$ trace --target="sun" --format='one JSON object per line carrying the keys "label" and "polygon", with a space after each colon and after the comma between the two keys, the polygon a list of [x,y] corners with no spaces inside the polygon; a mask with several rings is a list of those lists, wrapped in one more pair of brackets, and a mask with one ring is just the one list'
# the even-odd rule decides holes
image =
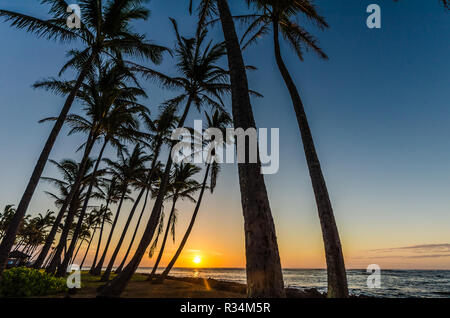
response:
{"label": "sun", "polygon": [[195,256],[193,260],[193,263],[198,264],[200,264],[202,260],[200,256]]}

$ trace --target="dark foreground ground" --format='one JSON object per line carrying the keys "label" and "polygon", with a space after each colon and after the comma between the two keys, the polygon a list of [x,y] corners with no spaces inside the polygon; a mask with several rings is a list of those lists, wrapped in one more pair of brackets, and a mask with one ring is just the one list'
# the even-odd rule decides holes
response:
{"label": "dark foreground ground", "polygon": [[[246,286],[243,284],[221,281],[213,279],[169,277],[163,284],[154,284],[147,280],[148,276],[143,274],[135,274],[133,278],[121,296],[125,298],[241,298],[245,297],[246,290]],[[55,298],[69,297],[76,298],[92,298],[96,297],[98,288],[105,284],[100,281],[100,276],[92,276],[87,273],[83,272],[81,278],[82,284],[82,288],[73,293],[66,293],[46,297]],[[286,289],[287,297],[292,298],[324,298],[325,296],[314,289],[302,291],[290,288]]]}

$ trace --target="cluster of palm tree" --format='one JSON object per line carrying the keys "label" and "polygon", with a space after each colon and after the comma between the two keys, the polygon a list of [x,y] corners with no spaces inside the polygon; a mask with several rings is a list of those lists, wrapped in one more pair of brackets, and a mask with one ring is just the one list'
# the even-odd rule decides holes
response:
{"label": "cluster of palm tree", "polygon": [[[164,281],[180,255],[194,226],[206,190],[214,191],[220,167],[214,159],[217,140],[208,141],[208,155],[201,184],[195,178],[203,168],[190,164],[173,162],[171,153],[175,143],[170,138],[173,129],[184,127],[188,116],[195,110],[206,118],[207,126],[223,130],[231,124],[244,129],[256,128],[250,96],[259,94],[249,89],[246,71],[250,68],[245,64],[242,51],[270,33],[273,38],[275,60],[292,100],[306,157],[322,229],[328,273],[328,297],[348,297],[348,289],[343,254],[331,203],[298,85],[294,81],[283,58],[281,47],[282,38],[303,61],[304,50],[310,50],[327,59],[316,38],[298,23],[301,18],[313,22],[322,30],[329,26],[310,0],[245,0],[251,13],[244,16],[232,16],[227,0],[201,0],[188,2],[191,15],[197,5],[197,30],[191,38],[181,35],[176,21],[171,19],[176,46],[172,49],[154,44],[143,34],[135,32],[132,26],[134,22],[148,19],[149,13],[144,0],[80,0],[81,27],[72,29],[66,27],[68,3],[64,0],[41,0],[42,5],[48,5],[50,18],[46,20],[15,12],[0,9],[0,18],[41,38],[53,39],[75,47],[68,52],[69,59],[57,76],[37,82],[34,86],[66,97],[59,116],[43,119],[54,124],[16,210],[8,205],[0,216],[0,276],[3,271],[10,251],[20,249],[35,256],[34,267],[62,277],[85,246],[81,264],[85,264],[89,252],[92,247],[95,253],[89,273],[100,276],[105,266],[101,280],[107,282],[98,295],[105,297],[120,295],[137,269],[149,247],[151,256],[159,249],[150,279],[156,282]],[[259,158],[256,163],[239,163],[238,169],[245,228],[247,287],[248,297],[284,297],[285,292],[274,222]],[[161,275],[155,276],[170,234],[174,239],[178,211],[176,207],[180,200],[188,200],[195,205],[188,227],[172,259]],[[83,134],[85,139],[76,152],[81,151],[81,160],[66,159],[59,161],[50,160],[50,154],[64,124],[70,127],[70,134]],[[32,218],[26,213],[40,179],[56,187],[57,193],[47,192],[55,201],[58,212]],[[142,103],[149,97],[141,85],[142,80],[156,81],[162,88],[177,92],[174,97],[152,110]],[[165,74],[154,69],[163,59],[166,52],[175,59],[176,75]],[[218,22],[221,26],[224,42],[209,40],[208,30]],[[42,177],[46,162],[52,163],[60,173],[60,178]],[[248,28],[240,39],[234,21],[245,23]],[[231,94],[232,115],[227,114],[224,98]],[[60,77],[70,68],[76,75],[72,80],[64,80]],[[116,278],[109,281],[115,262],[120,260]],[[117,157],[106,158],[107,148],[117,152]],[[219,65],[226,56],[228,63],[227,70]],[[74,111],[72,107],[75,101],[83,107]],[[126,235],[132,235],[128,246],[124,246]],[[132,207],[128,212],[124,201],[131,201]],[[138,213],[137,223],[132,230],[131,223]],[[119,221],[122,217],[126,221],[121,229]],[[125,255],[118,259],[121,250],[126,248]],[[170,154],[163,160],[164,148]],[[165,204],[169,210],[164,214]]]}
{"label": "cluster of palm tree", "polygon": [[[13,251],[20,251],[29,256],[29,259],[32,260],[36,254],[37,249],[44,243],[48,236],[48,231],[54,222],[55,218],[53,212],[49,210],[44,214],[39,213],[36,217],[31,217],[31,215],[27,215],[22,222],[17,235],[16,240],[17,240]],[[7,228],[15,212],[13,205],[8,205],[4,207],[4,212],[0,214],[0,239],[4,237]]]}

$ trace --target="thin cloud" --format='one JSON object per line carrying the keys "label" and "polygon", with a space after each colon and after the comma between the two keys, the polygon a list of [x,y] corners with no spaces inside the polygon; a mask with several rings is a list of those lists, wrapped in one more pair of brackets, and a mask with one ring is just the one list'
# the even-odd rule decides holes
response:
{"label": "thin cloud", "polygon": [[443,252],[450,252],[450,245],[449,243],[445,243],[443,244],[428,244],[416,245],[400,247],[377,249],[369,250],[372,252],[384,252],[403,251],[426,252],[436,251]]}

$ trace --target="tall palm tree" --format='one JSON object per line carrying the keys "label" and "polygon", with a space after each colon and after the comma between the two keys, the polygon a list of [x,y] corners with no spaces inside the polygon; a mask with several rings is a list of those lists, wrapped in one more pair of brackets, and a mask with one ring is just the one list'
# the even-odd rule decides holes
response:
{"label": "tall palm tree", "polygon": [[41,267],[50,248],[52,246],[62,220],[70,202],[68,202],[68,198],[77,178],[78,173],[80,170],[79,164],[73,160],[69,159],[64,159],[59,162],[53,160],[49,160],[57,169],[62,176],[61,179],[50,177],[41,177],[42,180],[49,182],[56,186],[61,194],[58,195],[45,190],[45,192],[50,196],[55,199],[55,205],[61,208],[54,221],[50,231],[35,263],[33,264],[34,268],[39,268]]}
{"label": "tall palm tree", "polygon": [[149,10],[142,6],[143,0],[84,0],[80,2],[81,16],[81,27],[69,30],[66,26],[66,21],[70,14],[66,11],[70,4],[63,0],[41,0],[42,4],[50,5],[49,13],[52,18],[45,20],[16,12],[5,10],[0,10],[0,17],[11,22],[11,26],[28,31],[39,37],[45,37],[49,39],[56,39],[66,43],[77,40],[83,47],[79,50],[72,50],[73,58],[67,62],[63,70],[74,65],[82,66],[72,91],[67,97],[66,101],[42,151],[22,198],[18,206],[16,214],[9,227],[6,236],[0,246],[0,276],[5,266],[9,252],[13,244],[21,221],[24,217],[51,151],[72,105],[79,88],[92,68],[92,63],[102,55],[108,54],[114,56],[124,54],[148,59],[158,65],[161,61],[163,52],[168,49],[148,42],[144,35],[135,33],[130,25],[137,20],[147,20],[149,16]]}
{"label": "tall palm tree", "polygon": [[[90,158],[86,156],[87,150],[85,150],[83,157],[80,163],[76,164],[76,167],[74,171],[75,175],[75,180],[81,177],[80,187],[75,190],[75,194],[70,202],[62,231],[54,254],[46,270],[47,273],[54,273],[61,262],[61,256],[63,252],[66,252],[67,242],[69,235],[72,230],[73,222],[78,212],[80,211],[81,205],[85,197],[85,190],[90,181],[93,176],[92,173],[92,169],[94,165],[94,161]],[[57,182],[57,180],[51,180],[49,181]],[[75,181],[73,187],[77,186]],[[72,188],[70,192],[74,191]],[[49,237],[47,241],[51,240]]]}
{"label": "tall palm tree", "polygon": [[[115,176],[109,180],[107,179],[103,180],[102,186],[104,195],[104,199],[106,200],[105,210],[108,211],[103,216],[99,239],[97,245],[97,247],[93,262],[90,270],[90,274],[94,274],[94,271],[97,263],[97,259],[99,254],[104,230],[105,223],[109,223],[112,224],[112,219],[110,223],[107,219],[111,219],[112,215],[109,211],[109,205],[112,203],[116,203],[120,200],[121,196],[121,188],[117,178]],[[132,199],[127,197],[126,199]]]}
{"label": "tall palm tree", "polygon": [[[207,32],[204,28],[199,28],[195,38],[184,38],[179,33],[177,23],[172,19],[177,42],[176,43],[175,55],[178,60],[176,65],[180,76],[173,78],[160,74],[155,75],[154,71],[140,67],[141,72],[152,78],[158,78],[165,86],[178,88],[183,90],[182,94],[167,102],[168,105],[178,105],[186,100],[183,113],[178,123],[178,128],[182,128],[193,104],[199,108],[208,105],[222,110],[221,96],[229,92],[228,72],[217,65],[218,61],[225,55],[225,48],[223,43],[214,44],[210,43],[204,46]],[[172,166],[172,159],[169,155],[161,182],[160,188],[149,219],[140,242],[133,257],[129,263],[119,275],[102,289],[100,296],[104,297],[120,295],[137,269],[144,254],[151,241],[160,220],[162,208]]]}
{"label": "tall palm tree", "polygon": [[[141,181],[141,192],[146,191],[143,205],[130,242],[126,252],[119,266],[113,271],[118,275],[122,270],[128,257],[135,240],[142,219],[147,205],[150,193],[155,193],[160,184],[161,179],[163,172],[163,165],[159,160],[154,167],[148,172],[148,176],[144,175]],[[152,163],[154,160],[152,158]]]}
{"label": "tall palm tree", "polygon": [[[78,236],[75,240],[75,244],[79,242],[78,247],[75,252],[70,261],[70,265],[74,263],[82,246],[85,241],[89,242],[93,235],[90,231],[90,229],[87,222],[85,222],[82,226],[81,230]],[[74,237],[72,232],[72,240],[74,240]]]}
{"label": "tall palm tree", "polygon": [[[205,173],[201,187],[200,192],[194,211],[187,229],[176,252],[171,260],[162,273],[157,279],[158,283],[162,283],[172,269],[181,253],[191,233],[196,220],[207,185],[208,178],[210,178],[210,183],[209,188],[212,194],[217,184],[217,178],[221,168],[215,159],[215,150],[217,146],[221,146],[219,140],[211,140],[207,148],[208,153],[212,155],[207,161]],[[221,130],[224,134],[227,128],[231,123],[231,119],[227,113],[216,111],[212,116],[206,115],[208,126],[207,128],[215,128]]]}
{"label": "tall palm tree", "polygon": [[171,195],[168,197],[172,199],[172,205],[170,214],[168,219],[161,246],[153,268],[149,278],[151,280],[154,276],[161,260],[165,247],[169,233],[170,231],[175,241],[175,227],[177,218],[176,205],[179,199],[187,199],[194,203],[197,201],[191,196],[200,189],[198,182],[191,178],[202,170],[198,167],[189,163],[185,164],[181,162],[180,164],[174,164],[173,181],[172,179],[169,187]]}
{"label": "tall palm tree", "polygon": [[[125,160],[118,164],[109,160],[108,163],[115,175],[119,177],[123,185],[125,192],[129,185],[138,187],[142,186],[141,180],[148,174],[145,164],[150,160],[150,156],[144,154],[143,147],[138,143],[134,148],[132,154]],[[100,281],[108,281],[116,258],[119,252],[128,230],[130,224],[134,215],[135,209],[129,213],[127,220],[115,249],[111,257],[108,265]],[[118,212],[116,216],[117,219]]]}
{"label": "tall palm tree", "polygon": [[93,209],[89,215],[86,220],[86,224],[87,224],[89,228],[93,228],[93,233],[91,236],[86,249],[84,256],[80,265],[80,269],[82,269],[87,256],[90,249],[91,244],[96,233],[97,229],[101,228],[104,218],[107,223],[111,222],[111,212],[103,205],[98,208]]}
{"label": "tall palm tree", "polygon": [[132,210],[136,209],[145,191],[146,191],[144,203],[129,246],[121,263],[115,271],[117,273],[121,272],[134,242],[144,212],[146,207],[153,182],[162,176],[162,165],[158,160],[162,146],[171,142],[170,137],[173,130],[176,126],[178,119],[175,113],[177,108],[172,106],[174,105],[164,106],[163,110],[156,120],[153,121],[149,118],[145,118],[145,122],[150,130],[150,137],[149,150],[153,155],[152,162],[148,177],[148,181],[145,181],[141,191],[135,202]]}
{"label": "tall palm tree", "polygon": [[[121,147],[120,139],[125,140],[134,140],[140,136],[139,130],[139,122],[136,116],[148,113],[148,108],[136,102],[138,97],[146,97],[145,92],[139,87],[127,87],[127,80],[134,77],[132,73],[120,63],[111,66],[108,64],[104,67],[100,67],[98,80],[94,75],[89,80],[88,86],[83,84],[79,96],[87,106],[86,111],[88,119],[82,117],[78,115],[69,115],[66,120],[74,127],[72,131],[87,131],[91,137],[91,143],[95,143],[100,137],[103,137],[103,143],[94,168],[94,174],[96,174],[106,146],[111,143],[117,147]],[[79,234],[88,205],[96,178],[93,178],[88,188],[86,198],[80,213],[78,221],[78,226],[74,234],[75,237]],[[57,276],[64,275],[72,253],[75,247],[72,242],[68,250],[68,254],[58,270]],[[49,85],[53,86],[56,82],[52,81]],[[89,146],[89,140],[85,143]]]}
{"label": "tall palm tree", "polygon": [[258,40],[272,28],[276,63],[290,94],[295,112],[302,140],[314,192],[323,235],[327,265],[328,281],[328,297],[348,297],[348,291],[346,273],[340,238],[326,184],[318,157],[302,99],[295,83],[282,57],[279,38],[280,32],[289,45],[293,48],[298,57],[303,61],[303,47],[310,49],[326,60],[327,56],[319,47],[316,39],[294,20],[300,13],[323,29],[329,27],[324,18],[320,16],[311,1],[307,0],[247,0],[248,4],[253,4],[257,12],[252,16],[253,20],[245,35],[255,31],[247,45]]}
{"label": "tall palm tree", "polygon": [[[248,297],[285,297],[285,292],[275,228],[273,220],[264,179],[261,173],[261,164],[258,156],[257,163],[239,163],[238,168],[244,221],[246,251],[247,293]],[[202,25],[206,25],[206,20],[217,14],[219,15],[226,45],[232,92],[232,111],[234,126],[245,129],[256,128],[250,99],[247,75],[240,45],[232,15],[227,0],[201,0],[199,8],[199,20]],[[190,8],[192,12],[193,0],[190,0]]]}

